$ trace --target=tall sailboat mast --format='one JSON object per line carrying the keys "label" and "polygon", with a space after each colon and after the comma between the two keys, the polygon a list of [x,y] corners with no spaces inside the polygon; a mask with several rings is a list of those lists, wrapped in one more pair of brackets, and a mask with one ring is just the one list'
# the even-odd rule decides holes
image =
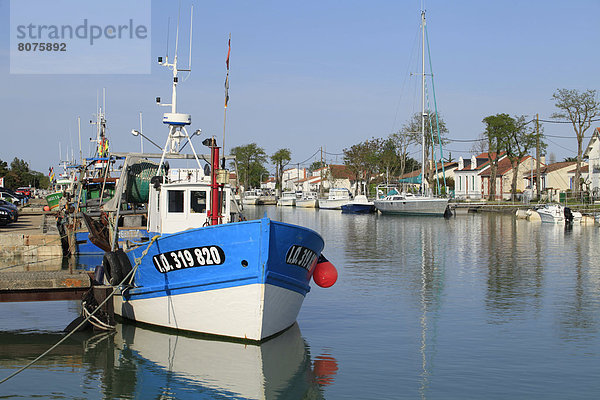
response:
{"label": "tall sailboat mast", "polygon": [[421,181],[420,190],[422,195],[425,195],[426,189],[427,188],[425,176],[425,154],[426,148],[425,143],[425,25],[426,21],[425,16],[425,12],[423,9],[421,13],[422,19],[421,27],[422,33],[422,109],[421,122],[422,144],[422,153],[421,162],[422,166],[421,171]]}

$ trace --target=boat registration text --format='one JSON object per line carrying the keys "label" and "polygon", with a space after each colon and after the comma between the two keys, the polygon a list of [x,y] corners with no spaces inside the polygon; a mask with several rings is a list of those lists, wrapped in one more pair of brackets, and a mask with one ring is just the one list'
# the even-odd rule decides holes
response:
{"label": "boat registration text", "polygon": [[209,246],[197,247],[162,253],[153,256],[154,265],[158,272],[163,273],[167,273],[171,271],[203,266],[220,265],[224,263],[225,259],[225,252],[218,246]]}

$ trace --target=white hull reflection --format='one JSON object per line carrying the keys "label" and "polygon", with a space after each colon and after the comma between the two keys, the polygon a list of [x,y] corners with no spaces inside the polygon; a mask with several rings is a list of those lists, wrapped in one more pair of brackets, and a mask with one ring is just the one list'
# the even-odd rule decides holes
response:
{"label": "white hull reflection", "polygon": [[173,335],[125,324],[118,324],[115,342],[117,349],[133,353],[139,366],[133,398],[156,398],[155,389],[167,390],[178,398],[198,398],[208,394],[208,398],[280,399],[278,398],[303,398],[309,394],[319,393],[318,384],[312,372],[310,355],[297,324],[279,335],[260,345],[251,345],[233,342],[206,340],[197,337]]}

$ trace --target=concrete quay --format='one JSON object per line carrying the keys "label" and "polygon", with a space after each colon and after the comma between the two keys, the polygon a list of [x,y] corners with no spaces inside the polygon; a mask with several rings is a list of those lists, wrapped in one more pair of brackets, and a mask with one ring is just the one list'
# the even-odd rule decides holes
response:
{"label": "concrete quay", "polygon": [[92,281],[90,275],[85,271],[79,271],[65,266],[61,238],[56,225],[56,218],[54,213],[42,211],[41,207],[24,207],[20,211],[18,221],[8,225],[0,227],[0,302],[21,301],[74,300],[80,300],[82,296],[91,286]]}

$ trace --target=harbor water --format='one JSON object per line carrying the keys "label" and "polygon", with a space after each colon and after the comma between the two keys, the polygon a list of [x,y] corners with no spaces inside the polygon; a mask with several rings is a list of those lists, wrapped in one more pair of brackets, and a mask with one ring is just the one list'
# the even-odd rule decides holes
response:
{"label": "harbor water", "polygon": [[[295,326],[260,346],[215,340],[121,323],[113,333],[78,333],[34,365],[0,385],[0,399],[44,398],[63,399],[262,399],[592,399],[598,398],[600,389],[600,229],[596,226],[563,226],[516,220],[513,215],[492,213],[470,214],[448,219],[378,215],[346,215],[337,211],[268,206],[247,206],[248,218],[267,216],[280,221],[306,226],[319,232],[325,238],[325,255],[339,270],[338,282],[328,290],[312,285]],[[0,303],[0,379],[9,375],[61,340],[63,328],[80,313],[77,302]]]}

